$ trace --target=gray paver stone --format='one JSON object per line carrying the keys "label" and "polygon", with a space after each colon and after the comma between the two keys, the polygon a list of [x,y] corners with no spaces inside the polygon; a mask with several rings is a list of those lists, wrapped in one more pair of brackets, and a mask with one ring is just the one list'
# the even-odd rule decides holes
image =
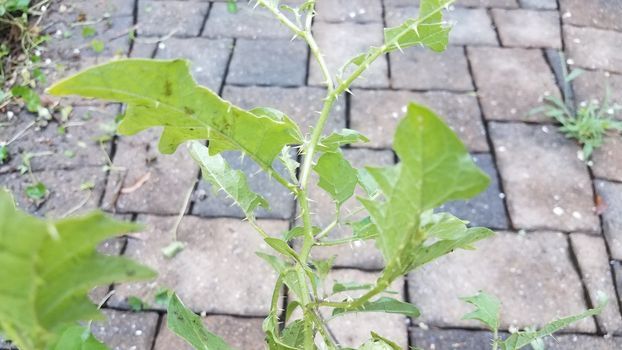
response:
{"label": "gray paver stone", "polygon": [[[125,238],[114,238],[103,242],[99,245],[97,249],[99,253],[106,255],[113,256],[117,256],[121,254],[124,245],[126,241]],[[99,305],[102,302],[104,302],[109,291],[111,285],[105,285],[103,286],[99,286],[93,289],[89,294],[90,299],[95,303]],[[130,217],[128,216],[120,216],[115,219],[129,221]]]}
{"label": "gray paver stone", "polygon": [[[93,23],[89,26],[97,32],[94,36],[86,37],[82,34],[84,26],[77,26],[72,22],[58,21],[44,30],[52,36],[47,46],[46,56],[64,61],[73,61],[82,59],[86,57],[102,57],[123,56],[127,55],[130,47],[129,33],[133,26],[133,16],[123,16],[121,17],[99,18],[93,19]],[[96,40],[103,42],[103,49],[100,53],[93,48],[93,42]]]}
{"label": "gray paver stone", "polygon": [[604,233],[612,258],[618,260],[622,260],[622,184],[599,180],[595,181],[595,188],[604,205],[602,216]]}
{"label": "gray paver stone", "polygon": [[[314,25],[313,31],[318,45],[322,48],[329,71],[335,72],[350,59],[369,50],[370,46],[380,46],[383,41],[383,23],[373,23],[361,24],[348,22],[340,23],[330,23],[318,21]],[[388,74],[388,64],[386,59],[379,57],[360,78],[354,82],[353,87],[388,87],[389,83]],[[325,81],[318,64],[312,60],[309,69],[309,85],[323,85]],[[344,76],[348,76],[355,69],[351,67],[345,71]]]}
{"label": "gray paver stone", "polygon": [[[227,344],[237,349],[252,350],[266,350],[265,336],[262,330],[262,319],[246,318],[241,318],[229,316],[224,316],[210,315],[203,319],[204,326],[211,332],[223,338]],[[162,323],[155,345],[154,350],[168,350],[172,349],[181,350],[193,350],[195,349],[169,330],[165,319]]]}
{"label": "gray paver stone", "polygon": [[508,210],[514,226],[521,229],[552,229],[566,232],[579,231],[592,233],[600,231],[599,221],[594,212],[593,193],[589,175],[585,163],[577,158],[578,146],[555,130],[553,126],[543,126],[512,123],[491,123],[489,127],[497,158],[497,162],[507,197]]}
{"label": "gray paver stone", "polygon": [[295,86],[304,85],[306,77],[307,55],[307,46],[302,40],[293,41],[285,39],[237,39],[227,79],[227,83],[243,85],[262,85]]}
{"label": "gray paver stone", "polygon": [[[607,249],[604,238],[575,233],[570,235],[570,239],[573,250],[577,258],[583,281],[587,288],[592,303],[597,304],[599,293],[603,293],[608,296],[616,296],[616,291],[612,278],[611,267],[609,261]],[[601,314],[595,317],[601,330],[607,334],[614,334],[619,335],[622,331],[622,320],[619,307],[615,299],[610,297],[611,301],[606,306]]]}
{"label": "gray paver stone", "polygon": [[[227,9],[227,4],[222,2],[217,2],[212,5],[209,17],[206,23],[203,36],[214,37],[231,37],[255,39],[256,38],[281,38],[288,39],[292,37],[292,33],[265,9],[259,7],[255,8],[253,4],[242,2],[238,2],[238,12],[234,14],[230,13]],[[288,3],[283,1],[281,3]]]}
{"label": "gray paver stone", "polygon": [[513,48],[480,48],[468,48],[468,53],[471,63],[475,81],[485,117],[489,120],[511,120],[534,121],[547,121],[545,116],[529,113],[535,108],[541,105],[543,96],[549,94],[561,98],[559,90],[556,85],[554,76],[540,51],[536,50]]}
{"label": "gray paver stone", "polygon": [[[291,88],[277,87],[247,87],[225,86],[223,93],[223,97],[229,100],[234,104],[246,109],[251,109],[257,107],[268,107],[275,108],[284,113],[297,122],[303,133],[307,133],[311,131],[311,127],[315,125],[319,116],[318,112],[322,107],[323,100],[326,94],[324,89],[313,87],[295,87]],[[346,110],[345,97],[342,97],[335,103],[328,122],[325,129],[328,132],[337,131],[345,128],[346,124],[345,118]]]}
{"label": "gray paver stone", "polygon": [[596,27],[600,28],[609,29],[622,30],[622,24],[619,19],[622,18],[622,0],[602,0],[594,1],[572,0],[559,0],[560,4],[564,23],[572,24],[580,26]]}
{"label": "gray paver stone", "polygon": [[58,16],[58,18],[76,20],[80,16],[85,16],[87,20],[91,20],[102,17],[106,15],[113,16],[133,16],[134,2],[125,0],[93,0],[89,1],[79,0],[67,0],[57,3],[52,3],[50,10],[52,20],[57,19],[53,16]]}
{"label": "gray paver stone", "polygon": [[557,1],[555,0],[519,0],[521,7],[526,8],[544,10],[553,10],[558,8]]}
{"label": "gray paver stone", "polygon": [[607,337],[583,335],[572,335],[557,335],[553,337],[547,337],[545,340],[546,349],[555,350],[576,350],[580,349],[599,350],[616,350],[622,348],[622,338],[618,337]]}
{"label": "gray paver stone", "polygon": [[[181,223],[178,232],[178,240],[186,244],[185,249],[171,259],[167,259],[162,253],[161,249],[167,247],[174,239],[172,230],[176,217],[139,216],[139,222],[145,223],[146,231],[129,239],[125,255],[155,269],[160,274],[154,282],[122,284],[115,287],[116,292],[110,300],[110,305],[126,307],[126,297],[137,296],[148,302],[153,302],[154,295],[163,287],[174,289],[187,306],[197,312],[218,313],[241,315],[265,316],[268,312],[275,274],[271,267],[255,255],[256,251],[268,252],[268,247],[258,233],[254,232],[250,225],[238,219],[204,219],[192,216],[186,216]],[[278,235],[286,231],[289,225],[286,221],[259,220],[258,224],[271,234]]]}
{"label": "gray paver stone", "polygon": [[563,30],[568,59],[579,67],[583,67],[591,69],[601,69],[613,72],[622,73],[622,50],[618,50],[622,45],[622,32],[611,31],[593,28],[583,27],[577,27],[570,25],[564,25]]}
{"label": "gray paver stone", "polygon": [[[616,103],[622,106],[622,75],[618,74],[613,74],[608,72],[598,71],[585,71],[574,80],[572,83],[577,103],[588,101],[595,99],[602,102],[606,96],[608,90],[610,94],[610,104]],[[622,113],[618,113],[617,118],[622,120]]]}
{"label": "gray paver stone", "polygon": [[382,14],[383,12],[382,0],[333,0],[327,1],[318,1],[316,7],[317,15],[316,19],[321,21],[334,22],[352,21],[353,22],[383,22]]}
{"label": "gray paver stone", "polygon": [[[248,157],[241,157],[240,152],[226,152],[222,154],[225,159],[233,168],[242,170],[246,175],[251,190],[263,196],[268,202],[270,206],[270,210],[260,208],[257,212],[256,217],[261,218],[290,219],[294,210],[294,195],[266,173],[262,171],[261,167]],[[225,194],[212,186],[207,181],[203,180],[199,183],[198,189],[195,193],[195,200],[192,213],[202,216],[214,217],[221,216],[245,218],[243,211]],[[275,160],[273,164],[274,169],[285,178],[289,178],[287,171],[279,160]],[[296,157],[296,151],[291,151],[292,156]]]}
{"label": "gray paver stone", "polygon": [[195,38],[183,39],[171,38],[160,44],[155,57],[159,59],[176,59],[180,58],[189,60],[191,63],[190,69],[193,76],[198,83],[218,92],[223,82],[227,65],[231,51],[233,47],[233,41],[229,39],[215,39]]}
{"label": "gray paver stone", "polygon": [[470,350],[491,350],[492,333],[485,331],[447,330],[432,329],[426,330],[419,328],[415,328],[411,330],[412,344],[424,350],[443,350],[447,349]]}
{"label": "gray paver stone", "polygon": [[422,47],[417,47],[404,50],[404,52],[397,51],[390,54],[391,64],[391,82],[393,87],[400,89],[434,90],[434,89],[458,91],[473,91],[473,86],[469,72],[467,60],[462,47],[448,47],[443,53],[438,53]]}
{"label": "gray paver stone", "polygon": [[[441,330],[437,329],[427,330],[423,330],[416,328],[411,331],[414,344],[424,350],[446,350],[450,349],[465,350],[491,350],[491,333],[489,332],[458,330]],[[554,337],[546,337],[545,340],[546,349],[553,350],[581,350],[585,349],[596,350],[612,350],[619,349],[622,344],[621,338],[604,338],[600,336],[556,334]],[[524,350],[533,350],[531,346],[526,346]],[[501,337],[507,337],[506,333]]]}
{"label": "gray paver stone", "polygon": [[561,29],[559,23],[559,15],[557,11],[538,11],[521,9],[513,10],[494,9],[492,12],[499,34],[503,46],[514,47],[538,47],[561,48]]}
{"label": "gray paver stone", "polygon": [[135,58],[153,58],[156,52],[156,48],[157,44],[156,43],[157,39],[153,38],[146,38],[143,42],[141,38],[134,41],[131,52],[130,57]]}
{"label": "gray paver stone", "polygon": [[[490,17],[485,8],[464,8],[456,7],[451,10],[445,12],[445,20],[453,24],[452,30],[450,32],[449,45],[498,45],[496,34]],[[416,18],[418,11],[418,6],[405,6],[393,7],[386,7],[385,14],[388,27],[399,26],[408,18]]]}
{"label": "gray paver stone", "polygon": [[154,313],[134,313],[111,310],[103,310],[107,320],[103,322],[95,322],[91,327],[94,336],[111,348],[119,350],[123,349],[150,350],[156,333],[158,318],[158,314]]}
{"label": "gray paver stone", "polygon": [[614,134],[605,137],[603,145],[600,148],[596,149],[592,155],[592,170],[595,177],[617,181],[622,181],[622,174],[620,171],[620,167],[622,164],[622,140],[619,134]]}
{"label": "gray paver stone", "polygon": [[440,210],[449,212],[455,215],[461,219],[470,221],[470,225],[474,227],[479,226],[500,229],[507,229],[509,226],[507,215],[499,184],[497,171],[492,158],[491,154],[478,154],[473,156],[473,159],[480,168],[487,173],[491,180],[491,183],[485,191],[473,199],[466,201],[457,201],[448,203],[440,207]]}
{"label": "gray paver stone", "polygon": [[209,8],[209,2],[193,2],[191,6],[188,1],[140,1],[138,5],[138,33],[142,36],[165,36],[169,35],[182,36],[198,36]]}
{"label": "gray paver stone", "polygon": [[[336,255],[335,266],[360,268],[368,270],[383,268],[384,264],[380,251],[376,248],[373,240],[359,241],[348,244],[331,247],[316,247],[312,252],[314,259],[327,259]],[[323,228],[331,223],[334,218],[335,204],[329,195],[321,189],[315,185],[309,188],[309,195],[312,200],[310,204],[313,215],[312,220],[313,224]],[[393,164],[393,153],[389,151],[378,151],[366,149],[345,149],[344,154],[345,158],[349,160],[354,167],[359,168],[366,166],[384,166]],[[352,232],[345,224],[337,227],[328,235],[328,239],[339,239],[351,236]],[[346,216],[362,206],[354,197],[342,205],[342,214]],[[349,218],[350,222],[361,219],[366,215],[360,213]],[[316,184],[318,180],[314,173],[310,182]],[[355,195],[363,195],[359,190]],[[301,242],[296,242],[299,247]]]}
{"label": "gray paver stone", "polygon": [[476,98],[469,94],[459,94],[447,92],[435,92],[417,93],[405,91],[373,90],[353,90],[353,95],[351,101],[351,127],[367,136],[371,142],[362,145],[369,147],[380,148],[387,148],[391,146],[395,130],[399,122],[407,111],[407,105],[412,102],[428,106],[447,122],[471,151],[480,152],[488,151],[488,145],[486,139],[486,133],[481,118],[481,113]]}
{"label": "gray paver stone", "polygon": [[[553,232],[535,232],[524,235],[500,232],[493,237],[475,244],[476,251],[456,251],[429,264],[409,274],[409,288],[411,301],[421,309],[422,316],[417,320],[433,326],[469,327],[482,328],[478,322],[462,320],[462,316],[471,311],[472,307],[458,298],[473,295],[482,290],[499,297],[502,303],[501,328],[505,330],[511,327],[540,326],[562,316],[582,312],[586,308],[581,281],[570,259],[568,241],[564,234]],[[596,328],[593,319],[587,319],[570,326],[567,331],[595,332]]]}
{"label": "gray paver stone", "polygon": [[[157,148],[159,131],[155,129],[151,129],[134,136],[122,137],[117,141],[117,149],[113,163],[113,169],[109,175],[103,203],[103,209],[123,213],[131,212],[161,214],[178,214],[185,202],[186,195],[193,185],[198,175],[199,168],[191,158],[188,151],[182,147],[173,155],[161,155]],[[165,190],[166,196],[162,195]]]}
{"label": "gray paver stone", "polygon": [[[38,155],[30,158],[30,165],[33,171],[60,169],[70,169],[88,166],[101,166],[106,164],[111,145],[109,140],[114,133],[115,124],[114,120],[119,111],[119,105],[100,105],[98,106],[78,106],[74,107],[66,123],[60,124],[55,121],[50,121],[46,125],[34,124],[36,117],[30,113],[22,112],[0,129],[0,141],[6,142],[21,133],[20,137],[8,146],[10,161],[0,167],[0,173],[18,169],[29,154]],[[4,121],[4,117],[0,117],[0,121]],[[103,141],[100,145],[99,139]]]}
{"label": "gray paver stone", "polygon": [[[457,0],[454,4],[458,6],[471,7],[488,7],[511,8],[517,8],[518,4],[517,0]],[[401,6],[417,4],[420,2],[417,0],[385,0],[385,6]]]}
{"label": "gray paver stone", "polygon": [[[33,180],[27,175],[21,175],[17,172],[0,175],[0,186],[6,187],[12,192],[19,207],[26,211],[39,216],[48,216],[52,218],[58,218],[68,213],[77,214],[82,214],[96,209],[103,192],[105,184],[105,174],[100,167],[85,167],[72,170],[52,170],[34,173],[36,180],[44,183],[49,193],[44,202],[39,204],[28,198],[25,192],[27,187],[34,184]],[[86,183],[91,183],[94,187],[90,190],[82,190],[81,186]]]}

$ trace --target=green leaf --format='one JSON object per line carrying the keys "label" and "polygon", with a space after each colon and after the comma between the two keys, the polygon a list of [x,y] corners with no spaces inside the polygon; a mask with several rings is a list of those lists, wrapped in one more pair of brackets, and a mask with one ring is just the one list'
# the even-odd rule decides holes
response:
{"label": "green leaf", "polygon": [[10,90],[13,96],[21,98],[24,102],[28,111],[33,113],[37,113],[39,109],[40,105],[40,98],[36,91],[26,86],[15,86]]}
{"label": "green leaf", "polygon": [[91,46],[94,52],[99,53],[103,52],[105,48],[105,44],[102,40],[96,39],[95,39],[91,41]]}
{"label": "green leaf", "polygon": [[337,152],[339,148],[345,145],[362,142],[362,143],[369,142],[369,139],[357,131],[349,129],[343,129],[338,132],[334,132],[328,136],[321,139],[318,145],[318,150],[322,152]]}
{"label": "green leaf", "polygon": [[162,288],[157,291],[154,297],[154,300],[155,304],[168,308],[168,306],[171,296],[174,293],[168,289],[164,288]]}
{"label": "green leaf", "polygon": [[302,349],[304,344],[304,330],[305,324],[304,320],[297,320],[287,326],[283,331],[281,339],[283,343],[294,348]]}
{"label": "green leaf", "polygon": [[338,315],[346,313],[359,312],[379,312],[405,315],[412,318],[416,318],[421,314],[418,308],[412,304],[388,297],[382,297],[376,300],[368,302],[358,308],[348,309],[335,308],[333,311],[333,315]]}
{"label": "green leaf", "polygon": [[275,271],[280,274],[284,274],[289,265],[279,258],[275,256],[263,253],[264,252],[256,252],[255,254],[265,261],[271,266],[272,266]]}
{"label": "green leaf", "polygon": [[298,255],[286,242],[280,239],[271,237],[268,237],[263,240],[268,244],[268,245],[278,252],[284,255],[285,256],[290,257],[295,260],[299,260]]}
{"label": "green leaf", "polygon": [[75,325],[67,328],[62,334],[58,342],[53,349],[56,350],[109,350],[109,348],[94,338],[89,329]]}
{"label": "green leaf", "polygon": [[94,27],[90,26],[84,26],[82,30],[82,37],[84,38],[88,38],[92,37],[96,35],[96,30]]}
{"label": "green leaf", "polygon": [[21,350],[34,350],[47,349],[59,340],[60,332],[77,322],[101,318],[101,313],[88,297],[88,293],[95,287],[120,282],[150,279],[156,275],[153,271],[126,258],[101,255],[96,250],[97,245],[107,239],[135,231],[140,227],[134,224],[115,221],[98,212],[86,216],[56,221],[37,219],[17,210],[9,193],[0,190],[0,241],[3,245],[0,254],[0,326],[7,338],[13,340]]}
{"label": "green leaf", "polygon": [[365,240],[373,238],[379,233],[376,227],[372,222],[370,217],[366,217],[358,221],[350,223],[348,223],[351,227],[353,231],[353,236],[360,240]]}
{"label": "green leaf", "polygon": [[590,309],[582,313],[556,320],[547,324],[539,330],[532,330],[519,332],[511,334],[509,337],[500,343],[500,350],[517,350],[529,345],[538,339],[551,335],[560,330],[578,321],[600,314],[608,302],[607,297],[603,294],[598,295],[598,305],[596,308]]}
{"label": "green leaf", "polygon": [[[303,236],[304,234],[304,228],[300,226],[297,226],[290,230],[284,234],[284,239],[285,241],[289,241],[297,237]],[[321,232],[321,228],[320,228],[316,226],[312,226],[312,233],[315,235]]]}
{"label": "green leaf", "polygon": [[135,296],[131,296],[127,298],[127,303],[132,311],[137,312],[141,311],[148,307],[148,304],[141,299]]}
{"label": "green leaf", "polygon": [[181,301],[175,293],[172,293],[167,311],[167,325],[170,330],[196,349],[203,350],[230,350],[234,349],[228,345],[218,336],[206,330],[200,317],[184,306]]}
{"label": "green leaf", "polygon": [[334,264],[336,257],[337,256],[333,256],[331,257],[326,259],[318,260],[311,260],[311,261],[320,280],[325,280],[328,275],[330,272]]}
{"label": "green leaf", "polygon": [[296,172],[300,165],[300,163],[291,156],[291,147],[285,146],[281,152],[279,156],[279,160],[285,167],[289,174],[290,178],[294,184],[298,184],[298,181]]}
{"label": "green leaf", "polygon": [[494,332],[498,330],[500,322],[499,320],[500,314],[500,303],[498,299],[493,296],[480,291],[477,295],[461,298],[462,300],[475,306],[475,310],[463,316],[463,320],[478,320],[487,326],[490,330]]}
{"label": "green leaf", "polygon": [[264,169],[270,168],[273,161],[286,144],[301,144],[301,133],[297,125],[288,117],[282,114],[276,114],[265,109],[256,110],[254,113],[243,110],[222,99],[215,93],[204,87],[198,86],[190,75],[188,62],[183,60],[166,61],[134,59],[116,61],[88,69],[56,84],[48,89],[49,93],[56,95],[76,95],[128,103],[126,114],[119,127],[119,133],[130,135],[152,127],[164,127],[159,147],[161,152],[171,154],[182,143],[189,140],[210,140],[210,151],[212,155],[223,150],[239,150],[248,155]]}
{"label": "green leaf", "polygon": [[182,251],[184,250],[186,245],[182,242],[177,241],[173,241],[168,245],[161,250],[163,254],[166,258],[171,259],[173,258]]}
{"label": "green leaf", "polygon": [[394,142],[394,149],[400,160],[399,164],[383,168],[366,168],[384,195],[384,201],[375,201],[358,197],[370,214],[371,220],[378,230],[377,243],[388,265],[392,263],[390,274],[395,275],[406,272],[411,266],[415,257],[412,253],[417,247],[421,247],[426,238],[424,233],[420,232],[420,216],[425,212],[451,200],[467,199],[476,195],[488,186],[489,179],[473,162],[466,148],[448,126],[428,108],[410,103],[405,117],[398,126]]}
{"label": "green leaf", "polygon": [[7,162],[9,157],[8,147],[5,145],[0,145],[0,165],[1,165]]}
{"label": "green leaf", "polygon": [[[437,240],[430,245],[422,244],[423,245],[418,245],[412,250],[406,250],[406,254],[402,254],[410,264],[409,269],[413,269],[428,263],[437,258],[452,252],[457,249],[471,249],[473,243],[477,242],[490,237],[494,235],[494,232],[486,228],[478,228],[469,228],[460,236],[453,239],[441,240]],[[396,266],[396,272],[401,270]]]}
{"label": "green leaf", "polygon": [[46,197],[47,193],[48,193],[47,188],[42,182],[38,182],[38,183],[31,185],[27,186],[25,189],[25,193],[27,197],[33,200],[40,200]]}
{"label": "green leaf", "polygon": [[428,237],[435,237],[442,240],[450,240],[459,238],[463,236],[467,233],[468,229],[466,225],[468,222],[459,219],[448,213],[434,213],[430,210],[421,216],[421,230],[425,232]]}
{"label": "green leaf", "polygon": [[236,0],[227,0],[227,8],[228,12],[233,14],[237,13],[238,9]]}
{"label": "green leaf", "polygon": [[346,291],[359,290],[367,290],[372,288],[375,286],[372,284],[368,284],[353,282],[346,282],[344,283],[336,282],[333,284],[332,293],[334,294]]}
{"label": "green leaf", "polygon": [[448,44],[448,39],[451,28],[444,26],[443,21],[442,10],[454,0],[420,0],[419,19],[408,19],[400,26],[384,29],[385,44],[391,51],[417,45],[425,46],[436,52],[440,52],[445,50]]}
{"label": "green leaf", "polygon": [[402,350],[402,348],[395,343],[379,335],[374,332],[371,332],[372,338],[369,342],[365,343],[359,350]]}
{"label": "green leaf", "polygon": [[319,159],[317,163],[314,167],[315,172],[319,175],[319,179],[318,186],[327,191],[336,202],[340,205],[342,204],[353,195],[358,180],[357,176],[357,172],[343,156],[340,151],[335,153],[324,153]]}
{"label": "green leaf", "polygon": [[254,217],[254,211],[259,207],[269,209],[269,204],[265,199],[251,190],[245,174],[241,171],[232,169],[223,157],[218,154],[211,156],[208,148],[196,141],[190,144],[190,153],[192,157],[200,166],[202,170],[203,178],[211,184],[217,189],[222,191],[240,207],[247,217]]}

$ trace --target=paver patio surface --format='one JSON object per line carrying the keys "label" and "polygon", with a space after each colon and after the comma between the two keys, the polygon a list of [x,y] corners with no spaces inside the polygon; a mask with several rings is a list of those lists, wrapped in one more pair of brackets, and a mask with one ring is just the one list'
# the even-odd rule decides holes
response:
{"label": "paver patio surface", "polygon": [[[468,308],[458,298],[485,288],[503,301],[502,330],[541,324],[595,305],[597,292],[607,292],[611,300],[602,315],[578,323],[547,343],[550,349],[622,349],[622,139],[610,135],[589,164],[578,158],[579,146],[559,133],[550,119],[532,112],[546,95],[567,96],[575,103],[603,98],[608,85],[613,99],[622,105],[622,0],[458,0],[447,12],[455,26],[448,51],[438,54],[418,48],[380,58],[337,104],[327,129],[351,127],[370,137],[370,142],[343,150],[355,166],[391,164],[397,160],[390,147],[394,130],[409,100],[429,105],[440,113],[468,147],[477,163],[493,178],[489,190],[470,201],[449,203],[443,208],[475,224],[498,230],[497,237],[476,245],[477,250],[456,252],[406,276],[395,287],[400,296],[422,308],[422,318],[352,316],[328,325],[342,345],[353,346],[375,328],[399,344],[431,349],[489,350],[490,336],[477,323],[460,319]],[[11,161],[0,166],[0,185],[12,189],[20,206],[37,215],[58,216],[97,208],[147,225],[144,232],[111,243],[104,251],[134,258],[161,271],[154,282],[109,286],[114,295],[103,305],[109,320],[92,326],[96,335],[118,350],[188,349],[166,329],[165,311],[155,305],[142,312],[131,312],[126,298],[136,295],[149,302],[161,287],[174,288],[194,311],[204,316],[204,323],[240,349],[262,349],[261,321],[267,313],[274,274],[253,252],[268,248],[241,219],[243,214],[205,183],[198,182],[199,169],[184,151],[162,156],[157,150],[157,132],[150,131],[133,137],[114,136],[109,130],[122,106],[68,98],[62,102],[74,105],[71,125],[60,135],[56,121],[30,128],[10,150]],[[289,114],[307,133],[323,100],[321,75],[305,46],[261,8],[254,9],[241,0],[237,14],[230,13],[224,0],[65,0],[52,2],[43,26],[52,38],[42,56],[51,61],[47,74],[50,82],[92,65],[120,57],[189,59],[195,79],[242,107],[270,106]],[[318,0],[318,15],[312,28],[332,70],[371,44],[381,43],[383,26],[394,25],[417,12],[417,0]],[[274,211],[262,211],[258,219],[276,235],[290,229],[297,221],[296,199],[271,182],[252,161],[230,152],[224,157],[249,174],[250,186],[266,197]],[[344,248],[317,250],[316,258],[337,255],[337,269],[329,279],[373,281],[383,262],[374,244],[361,242]],[[32,161],[34,176],[48,185],[51,196],[42,204],[31,203],[22,192],[30,179],[18,173],[23,153],[39,154]],[[190,190],[192,199],[177,236],[189,246],[173,259],[166,259],[160,251],[173,240],[171,230]],[[0,141],[6,141],[36,118],[24,111],[14,116],[0,115]],[[80,22],[93,22],[105,49],[97,54],[80,34]],[[330,199],[315,191],[315,222],[326,224]],[[562,64],[587,71],[568,86],[559,72]],[[92,292],[96,302],[106,294],[105,288]],[[333,233],[337,237],[349,234],[344,226]],[[79,189],[86,181],[93,184],[90,190]],[[99,144],[102,135],[111,141]],[[346,211],[356,206],[347,202]]]}

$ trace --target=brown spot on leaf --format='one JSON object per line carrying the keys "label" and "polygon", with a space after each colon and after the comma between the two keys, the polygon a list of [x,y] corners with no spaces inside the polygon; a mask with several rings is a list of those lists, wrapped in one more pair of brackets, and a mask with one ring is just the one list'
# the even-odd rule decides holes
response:
{"label": "brown spot on leaf", "polygon": [[172,83],[168,80],[166,80],[165,83],[164,95],[167,97],[173,96],[171,95],[173,94],[172,87]]}

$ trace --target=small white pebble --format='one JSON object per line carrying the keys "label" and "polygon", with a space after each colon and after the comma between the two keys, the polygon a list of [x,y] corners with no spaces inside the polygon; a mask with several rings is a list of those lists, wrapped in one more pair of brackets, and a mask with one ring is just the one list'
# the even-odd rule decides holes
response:
{"label": "small white pebble", "polygon": [[136,336],[141,336],[143,334],[142,330],[136,330],[135,333]]}
{"label": "small white pebble", "polygon": [[567,58],[567,63],[568,65],[572,65],[574,64],[574,60],[569,58],[568,60]]}
{"label": "small white pebble", "polygon": [[553,213],[558,216],[560,216],[564,214],[564,209],[560,207],[557,207],[553,208]]}
{"label": "small white pebble", "polygon": [[505,152],[506,150],[507,149],[503,146],[499,146],[501,147],[498,147],[498,151],[501,152]]}
{"label": "small white pebble", "polygon": [[165,43],[162,42],[158,44],[158,48],[161,49],[165,49],[166,47]]}
{"label": "small white pebble", "polygon": [[581,219],[582,217],[582,216],[579,212],[575,211],[573,211],[572,216],[577,219]]}
{"label": "small white pebble", "polygon": [[542,126],[542,131],[545,133],[549,133],[549,130],[547,126]]}
{"label": "small white pebble", "polygon": [[504,199],[506,196],[504,193],[499,193],[499,198]]}

